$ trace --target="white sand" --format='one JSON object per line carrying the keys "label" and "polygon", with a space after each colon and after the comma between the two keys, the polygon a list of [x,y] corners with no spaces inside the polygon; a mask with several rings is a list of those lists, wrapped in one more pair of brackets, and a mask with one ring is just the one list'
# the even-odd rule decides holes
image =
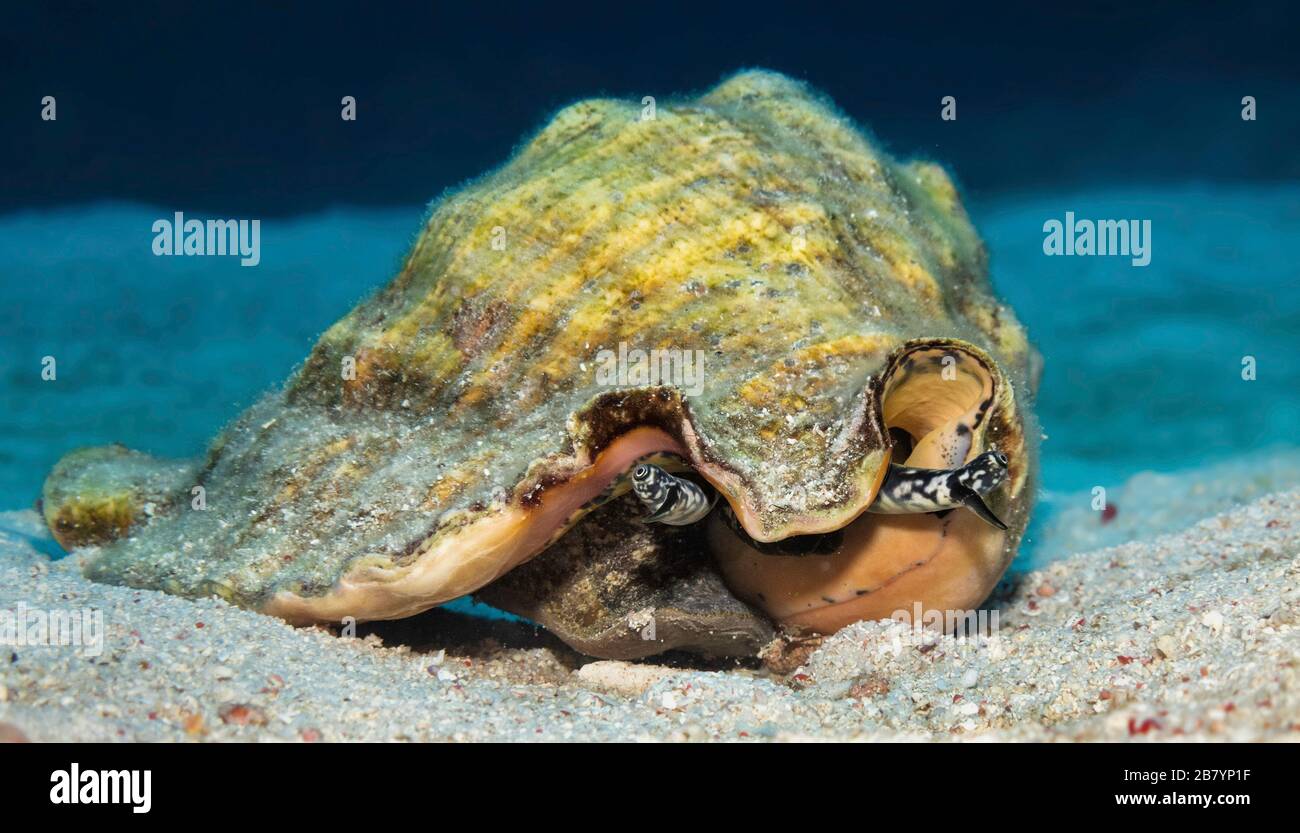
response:
{"label": "white sand", "polygon": [[1025,569],[1037,568],[1074,553],[1092,550],[1185,529],[1189,519],[1209,517],[1274,493],[1300,488],[1300,449],[1276,448],[1243,454],[1228,460],[1175,472],[1144,471],[1107,490],[1106,500],[1118,513],[1107,523],[1100,523],[1091,491],[1042,494],[1036,513],[1046,518],[1029,555],[1017,562]]}
{"label": "white sand", "polygon": [[256,740],[883,739],[1300,739],[1300,491],[1267,497],[1176,534],[1074,556],[1019,579],[998,598],[1001,629],[994,640],[917,639],[899,623],[860,623],[833,637],[788,679],[749,670],[701,671],[652,665],[594,664],[513,624],[469,622],[441,613],[383,632],[408,644],[386,648],[377,637],[343,639],[321,630],[301,630],[214,600],[193,602],[156,593],[92,584],[79,577],[70,558],[53,563],[31,545],[41,528],[34,512],[8,513],[1,520],[0,610],[102,611],[105,633],[100,655],[85,646],[0,646],[0,737],[21,734],[33,740]]}

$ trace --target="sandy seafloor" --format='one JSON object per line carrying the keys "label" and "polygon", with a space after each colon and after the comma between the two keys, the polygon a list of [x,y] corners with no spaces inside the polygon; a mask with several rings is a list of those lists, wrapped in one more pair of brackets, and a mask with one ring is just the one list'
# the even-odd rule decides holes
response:
{"label": "sandy seafloor", "polygon": [[158,593],[88,583],[70,558],[52,561],[31,544],[44,534],[35,512],[7,513],[0,545],[0,609],[102,609],[105,635],[102,653],[84,647],[15,646],[0,657],[0,736],[33,740],[142,741],[171,740],[382,741],[559,740],[1300,740],[1300,491],[1277,492],[1173,534],[1073,555],[1008,580],[992,602],[999,624],[992,638],[965,639],[913,632],[897,622],[860,623],[837,633],[782,676],[760,667],[702,668],[680,662],[632,664],[589,660],[524,625],[439,612],[346,639],[324,629],[302,629],[213,600],[190,601]]}

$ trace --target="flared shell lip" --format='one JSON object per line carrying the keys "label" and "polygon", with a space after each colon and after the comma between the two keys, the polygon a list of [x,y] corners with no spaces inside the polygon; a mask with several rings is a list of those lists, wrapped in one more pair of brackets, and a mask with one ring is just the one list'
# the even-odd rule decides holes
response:
{"label": "flared shell lip", "polygon": [[[591,498],[643,453],[662,450],[679,454],[726,497],[743,528],[755,541],[772,542],[797,535],[827,532],[846,526],[869,507],[888,468],[892,446],[883,425],[881,398],[893,370],[911,351],[940,347],[960,349],[977,357],[992,373],[1005,405],[1015,407],[997,365],[979,348],[955,339],[920,339],[900,345],[883,365],[884,372],[870,378],[857,402],[852,434],[858,479],[850,498],[827,507],[821,512],[782,517],[765,526],[772,513],[764,513],[757,490],[711,448],[697,430],[690,404],[675,388],[663,387],[604,392],[569,418],[570,449],[534,463],[504,505],[460,517],[429,536],[401,562],[384,567],[359,564],[340,578],[328,595],[305,597],[284,589],[271,595],[263,609],[293,622],[330,621],[349,614],[360,619],[401,618],[473,591],[545,550],[572,523],[578,500]],[[554,514],[544,523],[539,516],[549,511]]]}
{"label": "flared shell lip", "polygon": [[[937,337],[904,341],[886,356],[880,373],[871,376],[856,400],[847,437],[851,447],[841,452],[850,458],[851,482],[844,491],[845,498],[810,511],[780,513],[766,508],[759,490],[699,432],[691,400],[671,386],[625,388],[601,393],[570,417],[569,433],[580,450],[564,461],[545,461],[537,472],[525,478],[516,491],[523,506],[537,502],[546,491],[565,482],[582,469],[582,460],[592,460],[627,432],[639,427],[657,427],[673,438],[680,447],[663,449],[678,453],[727,500],[745,532],[756,541],[768,543],[796,536],[832,532],[854,522],[873,502],[889,469],[893,444],[884,425],[882,397],[895,373],[911,353],[940,349],[959,350],[974,357],[992,376],[995,400],[1006,384],[998,365],[984,350],[959,338]],[[628,412],[641,413],[642,419],[627,421]]]}

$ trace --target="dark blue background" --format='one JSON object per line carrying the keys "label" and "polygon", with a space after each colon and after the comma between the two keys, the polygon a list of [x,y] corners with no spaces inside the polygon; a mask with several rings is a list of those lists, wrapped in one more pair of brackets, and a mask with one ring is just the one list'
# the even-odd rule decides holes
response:
{"label": "dark blue background", "polygon": [[[167,3],[44,4],[7,9],[0,37],[0,158],[19,161],[3,169],[0,210],[110,198],[256,217],[298,213],[340,204],[410,206],[501,162],[517,142],[566,102],[596,94],[662,97],[704,88],[738,67],[763,66],[807,79],[858,120],[876,129],[897,153],[930,155],[952,165],[970,192],[1116,182],[1282,180],[1300,175],[1297,37],[1300,11],[1281,2],[1186,3],[1010,4],[991,11],[973,3],[731,4],[709,9],[704,3],[510,4],[269,3],[256,5]],[[1269,129],[1243,129],[1239,101],[1254,94]],[[338,101],[345,93],[359,99],[359,121],[341,122]],[[39,121],[40,99],[47,94],[58,98],[58,121]],[[939,99],[957,96],[958,122],[939,121]]]}

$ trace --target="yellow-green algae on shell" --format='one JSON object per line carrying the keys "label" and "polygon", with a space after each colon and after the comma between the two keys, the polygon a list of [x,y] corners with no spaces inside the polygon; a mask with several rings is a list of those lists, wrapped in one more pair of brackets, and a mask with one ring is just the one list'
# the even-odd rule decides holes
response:
{"label": "yellow-green algae on shell", "polygon": [[[567,106],[504,166],[436,202],[402,269],[392,282],[327,330],[283,389],[267,395],[222,432],[186,482],[125,537],[86,554],[85,569],[92,578],[190,595],[216,594],[239,604],[285,614],[284,599],[339,598],[340,606],[321,605],[321,619],[341,616],[370,588],[394,586],[435,560],[479,558],[438,544],[494,517],[519,519],[545,501],[548,490],[579,476],[618,435],[641,424],[661,427],[725,495],[753,538],[766,541],[843,526],[867,507],[889,457],[889,440],[878,413],[879,387],[889,361],[911,342],[940,339],[992,358],[1004,378],[987,438],[1012,454],[1011,478],[993,504],[1013,526],[1008,553],[1022,531],[1032,492],[1033,447],[1024,428],[1029,347],[1022,326],[990,292],[985,252],[944,170],[928,162],[896,163],[820,96],[780,74],[741,72],[698,98],[664,104],[647,120],[636,103],[599,99]],[[694,397],[670,387],[612,390],[596,384],[597,354],[620,346],[705,351],[704,390]],[[359,612],[377,618],[405,615],[457,597],[511,568],[514,563],[483,563],[446,585],[396,592]],[[55,532],[69,509],[68,482],[91,488],[75,466],[60,466],[47,481],[43,511]],[[191,486],[204,488],[206,510],[192,508]],[[69,546],[94,542],[68,533]]]}

